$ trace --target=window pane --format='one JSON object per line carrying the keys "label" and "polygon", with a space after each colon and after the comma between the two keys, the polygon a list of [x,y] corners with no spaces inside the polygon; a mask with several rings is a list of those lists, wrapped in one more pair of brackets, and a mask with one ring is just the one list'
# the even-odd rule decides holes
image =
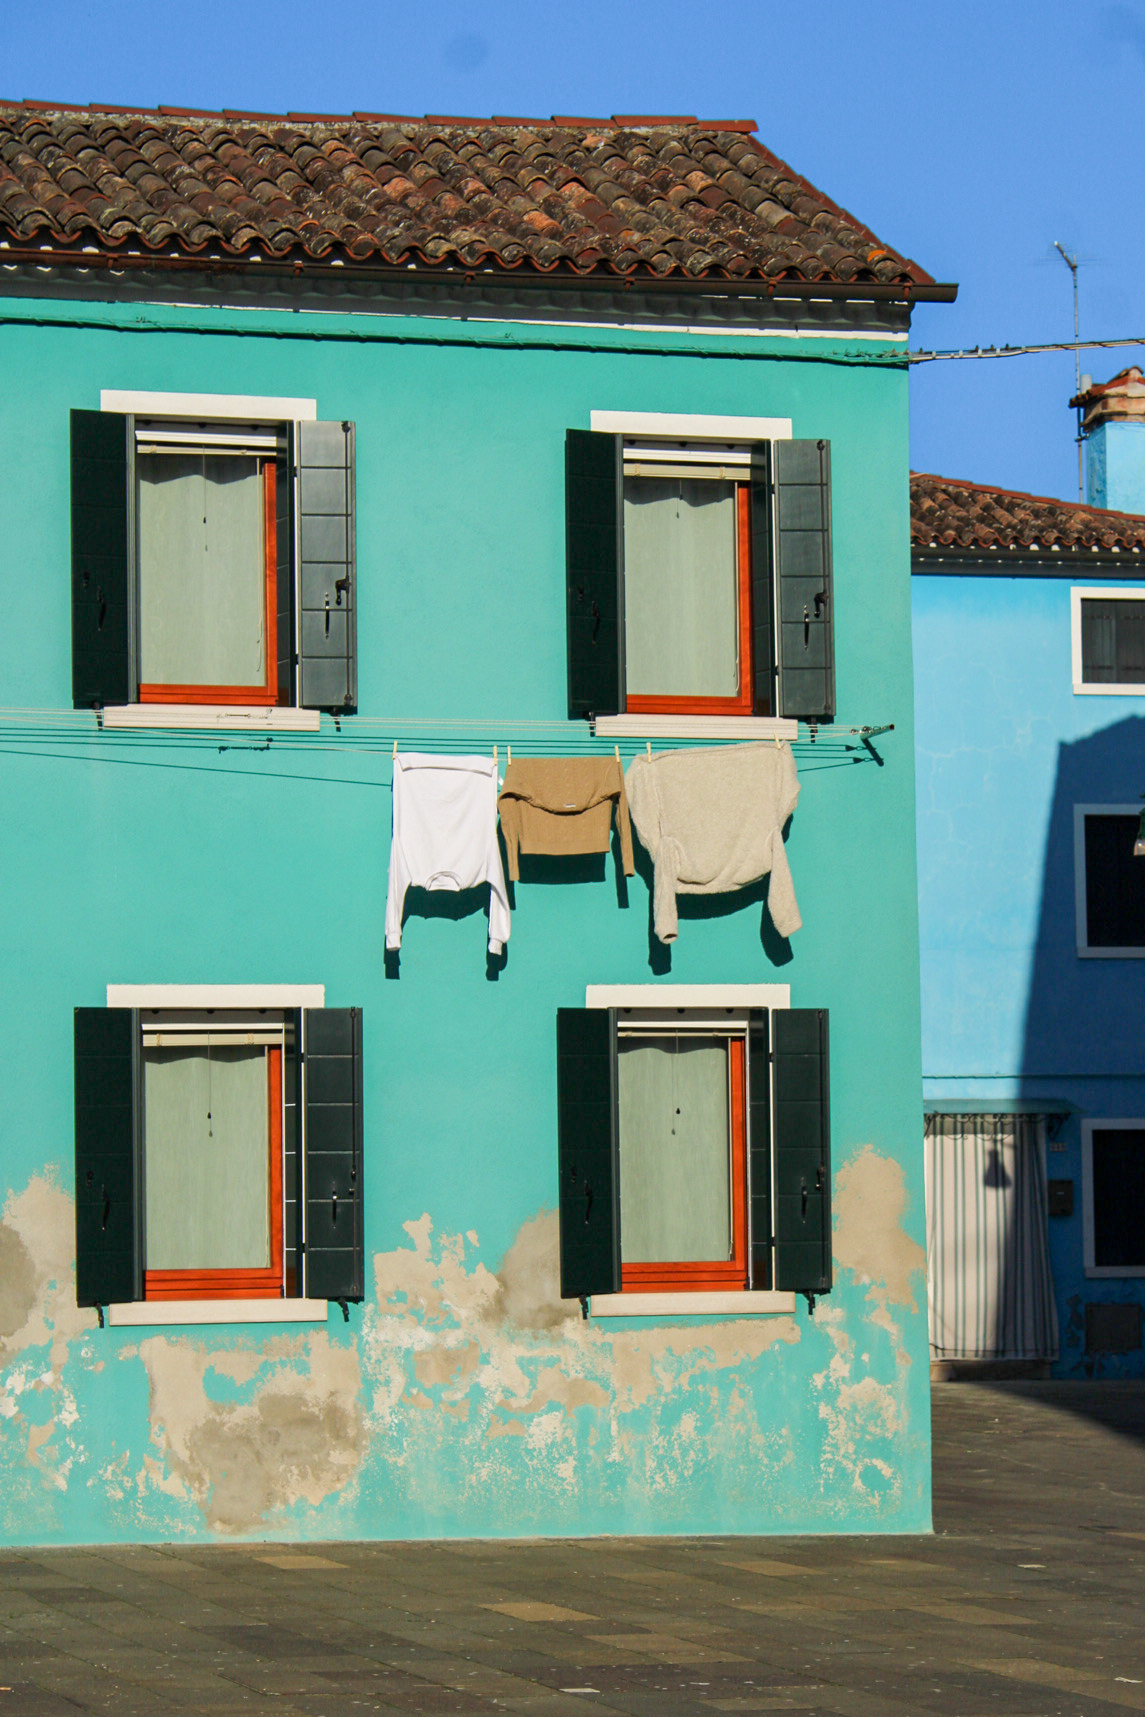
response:
{"label": "window pane", "polygon": [[627,690],[634,695],[733,697],[739,692],[737,555],[735,483],[714,480],[631,477],[624,482],[624,570]]}
{"label": "window pane", "polygon": [[1145,601],[1126,599],[1103,599],[1083,597],[1081,602],[1082,630],[1083,683],[1145,684]]}
{"label": "window pane", "polygon": [[145,1257],[148,1270],[267,1267],[270,1263],[268,1089],[267,1057],[263,1047],[213,1047],[206,1049],[144,1049]]}
{"label": "window pane", "polygon": [[142,454],[137,457],[140,590],[140,677],[143,684],[261,686],[267,681],[263,482],[258,459],[248,455]]}
{"label": "window pane", "polygon": [[1137,815],[1095,814],[1085,816],[1085,876],[1087,945],[1091,947],[1145,947],[1145,858],[1134,857],[1133,850],[1138,827]]}
{"label": "window pane", "polygon": [[1099,1129],[1094,1128],[1092,1139],[1094,1263],[1096,1267],[1125,1268],[1145,1266],[1145,1131],[1136,1129]]}
{"label": "window pane", "polygon": [[630,1037],[619,1043],[619,1093],[622,1257],[624,1262],[724,1261],[731,1255],[729,1162],[728,1041],[707,1038],[645,1039]]}

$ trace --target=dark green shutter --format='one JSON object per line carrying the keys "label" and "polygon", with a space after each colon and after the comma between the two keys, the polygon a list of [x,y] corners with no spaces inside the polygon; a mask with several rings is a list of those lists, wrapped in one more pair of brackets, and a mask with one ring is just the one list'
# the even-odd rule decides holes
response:
{"label": "dark green shutter", "polygon": [[567,1299],[621,1290],[618,1129],[617,1034],[615,1009],[558,1009],[557,1024],[558,1144],[561,1296]]}
{"label": "dark green shutter", "polygon": [[355,487],[355,426],[348,422],[300,422],[293,426],[294,464],[297,484],[298,702],[299,706],[348,713],[357,707]]}
{"label": "dark green shutter", "polygon": [[278,704],[294,705],[296,696],[295,669],[296,665],[295,558],[294,486],[291,474],[292,464],[289,426],[283,425],[278,429],[276,460],[276,615],[275,633]]}
{"label": "dark green shutter", "polygon": [[284,1161],[283,1197],[285,1292],[289,1298],[303,1295],[302,1144],[301,1134],[302,1090],[301,1077],[302,1009],[285,1011],[284,1023],[283,1087],[284,1095],[283,1151]]}
{"label": "dark green shutter", "polygon": [[74,1018],[76,1295],[79,1306],[96,1306],[133,1301],[143,1298],[139,1198],[139,1126],[140,1038],[138,1013],[128,1009],[76,1008]]}
{"label": "dark green shutter", "polygon": [[570,718],[620,714],[624,708],[625,688],[624,665],[622,488],[622,440],[620,436],[569,429],[566,434],[566,545],[568,708]]}
{"label": "dark green shutter", "polygon": [[793,1009],[772,1011],[775,1172],[775,1288],[818,1295],[832,1287],[828,1015],[827,1010]]}
{"label": "dark green shutter", "polygon": [[362,1014],[360,1009],[303,1009],[304,1088],[305,1288],[307,1297],[340,1300],[362,1300],[364,1292],[364,1257],[362,1175],[363,1136],[362,1071]]}
{"label": "dark green shutter", "polygon": [[131,633],[133,550],[134,421],[130,416],[86,410],[71,411],[72,654],[74,708],[125,704],[135,697]]}
{"label": "dark green shutter", "polygon": [[747,1038],[748,1075],[748,1138],[750,1201],[750,1283],[753,1290],[766,1290],[772,1286],[772,1177],[771,1078],[769,1016],[768,1010],[752,1009],[749,1014]]}
{"label": "dark green shutter", "polygon": [[772,574],[771,446],[768,442],[754,443],[751,450],[750,484],[753,714],[775,715],[776,666],[773,623],[774,601]]}
{"label": "dark green shutter", "polygon": [[828,441],[789,441],[774,442],[775,560],[779,618],[779,716],[810,721],[831,721],[835,711],[830,473],[830,445]]}

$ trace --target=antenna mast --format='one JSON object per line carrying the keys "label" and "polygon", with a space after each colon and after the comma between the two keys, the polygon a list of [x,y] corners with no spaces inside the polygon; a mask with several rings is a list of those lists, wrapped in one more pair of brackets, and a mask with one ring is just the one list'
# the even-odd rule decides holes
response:
{"label": "antenna mast", "polygon": [[[1071,271],[1073,295],[1075,370],[1075,398],[1079,398],[1081,390],[1079,339],[1078,266],[1077,254],[1070,255],[1059,241],[1054,240],[1053,245]],[[1077,432],[1079,501],[1084,501],[1083,458],[1082,406],[1077,406]]]}

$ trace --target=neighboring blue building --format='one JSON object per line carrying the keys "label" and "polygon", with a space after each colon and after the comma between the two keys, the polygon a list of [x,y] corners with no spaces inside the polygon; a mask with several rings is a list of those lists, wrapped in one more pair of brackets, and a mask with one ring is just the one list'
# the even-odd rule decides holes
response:
{"label": "neighboring blue building", "polygon": [[[1145,784],[1145,518],[914,474],[912,511],[924,1095],[927,1114],[933,1360],[945,1369],[1003,1362],[1070,1377],[1141,1375],[1145,1264],[1145,858],[1133,855]],[[1102,472],[1111,497],[1145,515],[1145,438],[1139,371],[1086,393],[1090,479]]]}
{"label": "neighboring blue building", "polygon": [[[345,119],[0,108],[0,479],[5,517],[3,1103],[0,1281],[0,1536],[9,1543],[208,1538],[927,1530],[930,1491],[910,618],[906,341],[912,301],[953,297],[761,147],[749,123]],[[797,898],[770,915],[767,876],[733,892],[682,895],[671,942],[671,882],[743,875],[761,849]],[[510,773],[523,848],[506,943],[493,796]],[[645,839],[628,878],[619,764],[637,761]],[[396,803],[412,884],[386,923],[387,865]],[[748,741],[766,749],[652,765],[648,754]]]}

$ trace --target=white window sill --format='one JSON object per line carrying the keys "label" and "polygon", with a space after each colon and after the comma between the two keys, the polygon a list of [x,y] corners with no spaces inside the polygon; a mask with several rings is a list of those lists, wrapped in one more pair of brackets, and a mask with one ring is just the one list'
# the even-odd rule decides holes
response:
{"label": "white window sill", "polygon": [[1145,959],[1145,946],[1131,946],[1129,947],[1077,947],[1077,955],[1078,959]]}
{"label": "white window sill", "polygon": [[323,1323],[327,1321],[329,1301],[285,1297],[281,1299],[234,1299],[136,1302],[112,1304],[107,1309],[107,1322],[113,1327],[169,1326],[173,1325]]}
{"label": "white window sill", "polygon": [[777,740],[795,741],[798,737],[798,721],[770,717],[645,714],[616,715],[595,718],[595,734],[599,738],[678,739]]}
{"label": "white window sill", "polygon": [[608,1295],[593,1295],[590,1300],[590,1314],[594,1317],[665,1317],[707,1315],[728,1317],[794,1313],[796,1296],[793,1292],[751,1291],[713,1292],[696,1292],[624,1293]]}
{"label": "white window sill", "polygon": [[319,732],[321,723],[319,710],[270,706],[224,706],[150,703],[108,707],[102,711],[101,724],[106,729],[194,729],[266,732]]}
{"label": "white window sill", "polygon": [[[1098,1280],[1133,1279],[1145,1278],[1145,1266],[1101,1267],[1086,1265],[1084,1272],[1086,1278]],[[1094,1124],[1100,1126],[1100,1122]]]}

